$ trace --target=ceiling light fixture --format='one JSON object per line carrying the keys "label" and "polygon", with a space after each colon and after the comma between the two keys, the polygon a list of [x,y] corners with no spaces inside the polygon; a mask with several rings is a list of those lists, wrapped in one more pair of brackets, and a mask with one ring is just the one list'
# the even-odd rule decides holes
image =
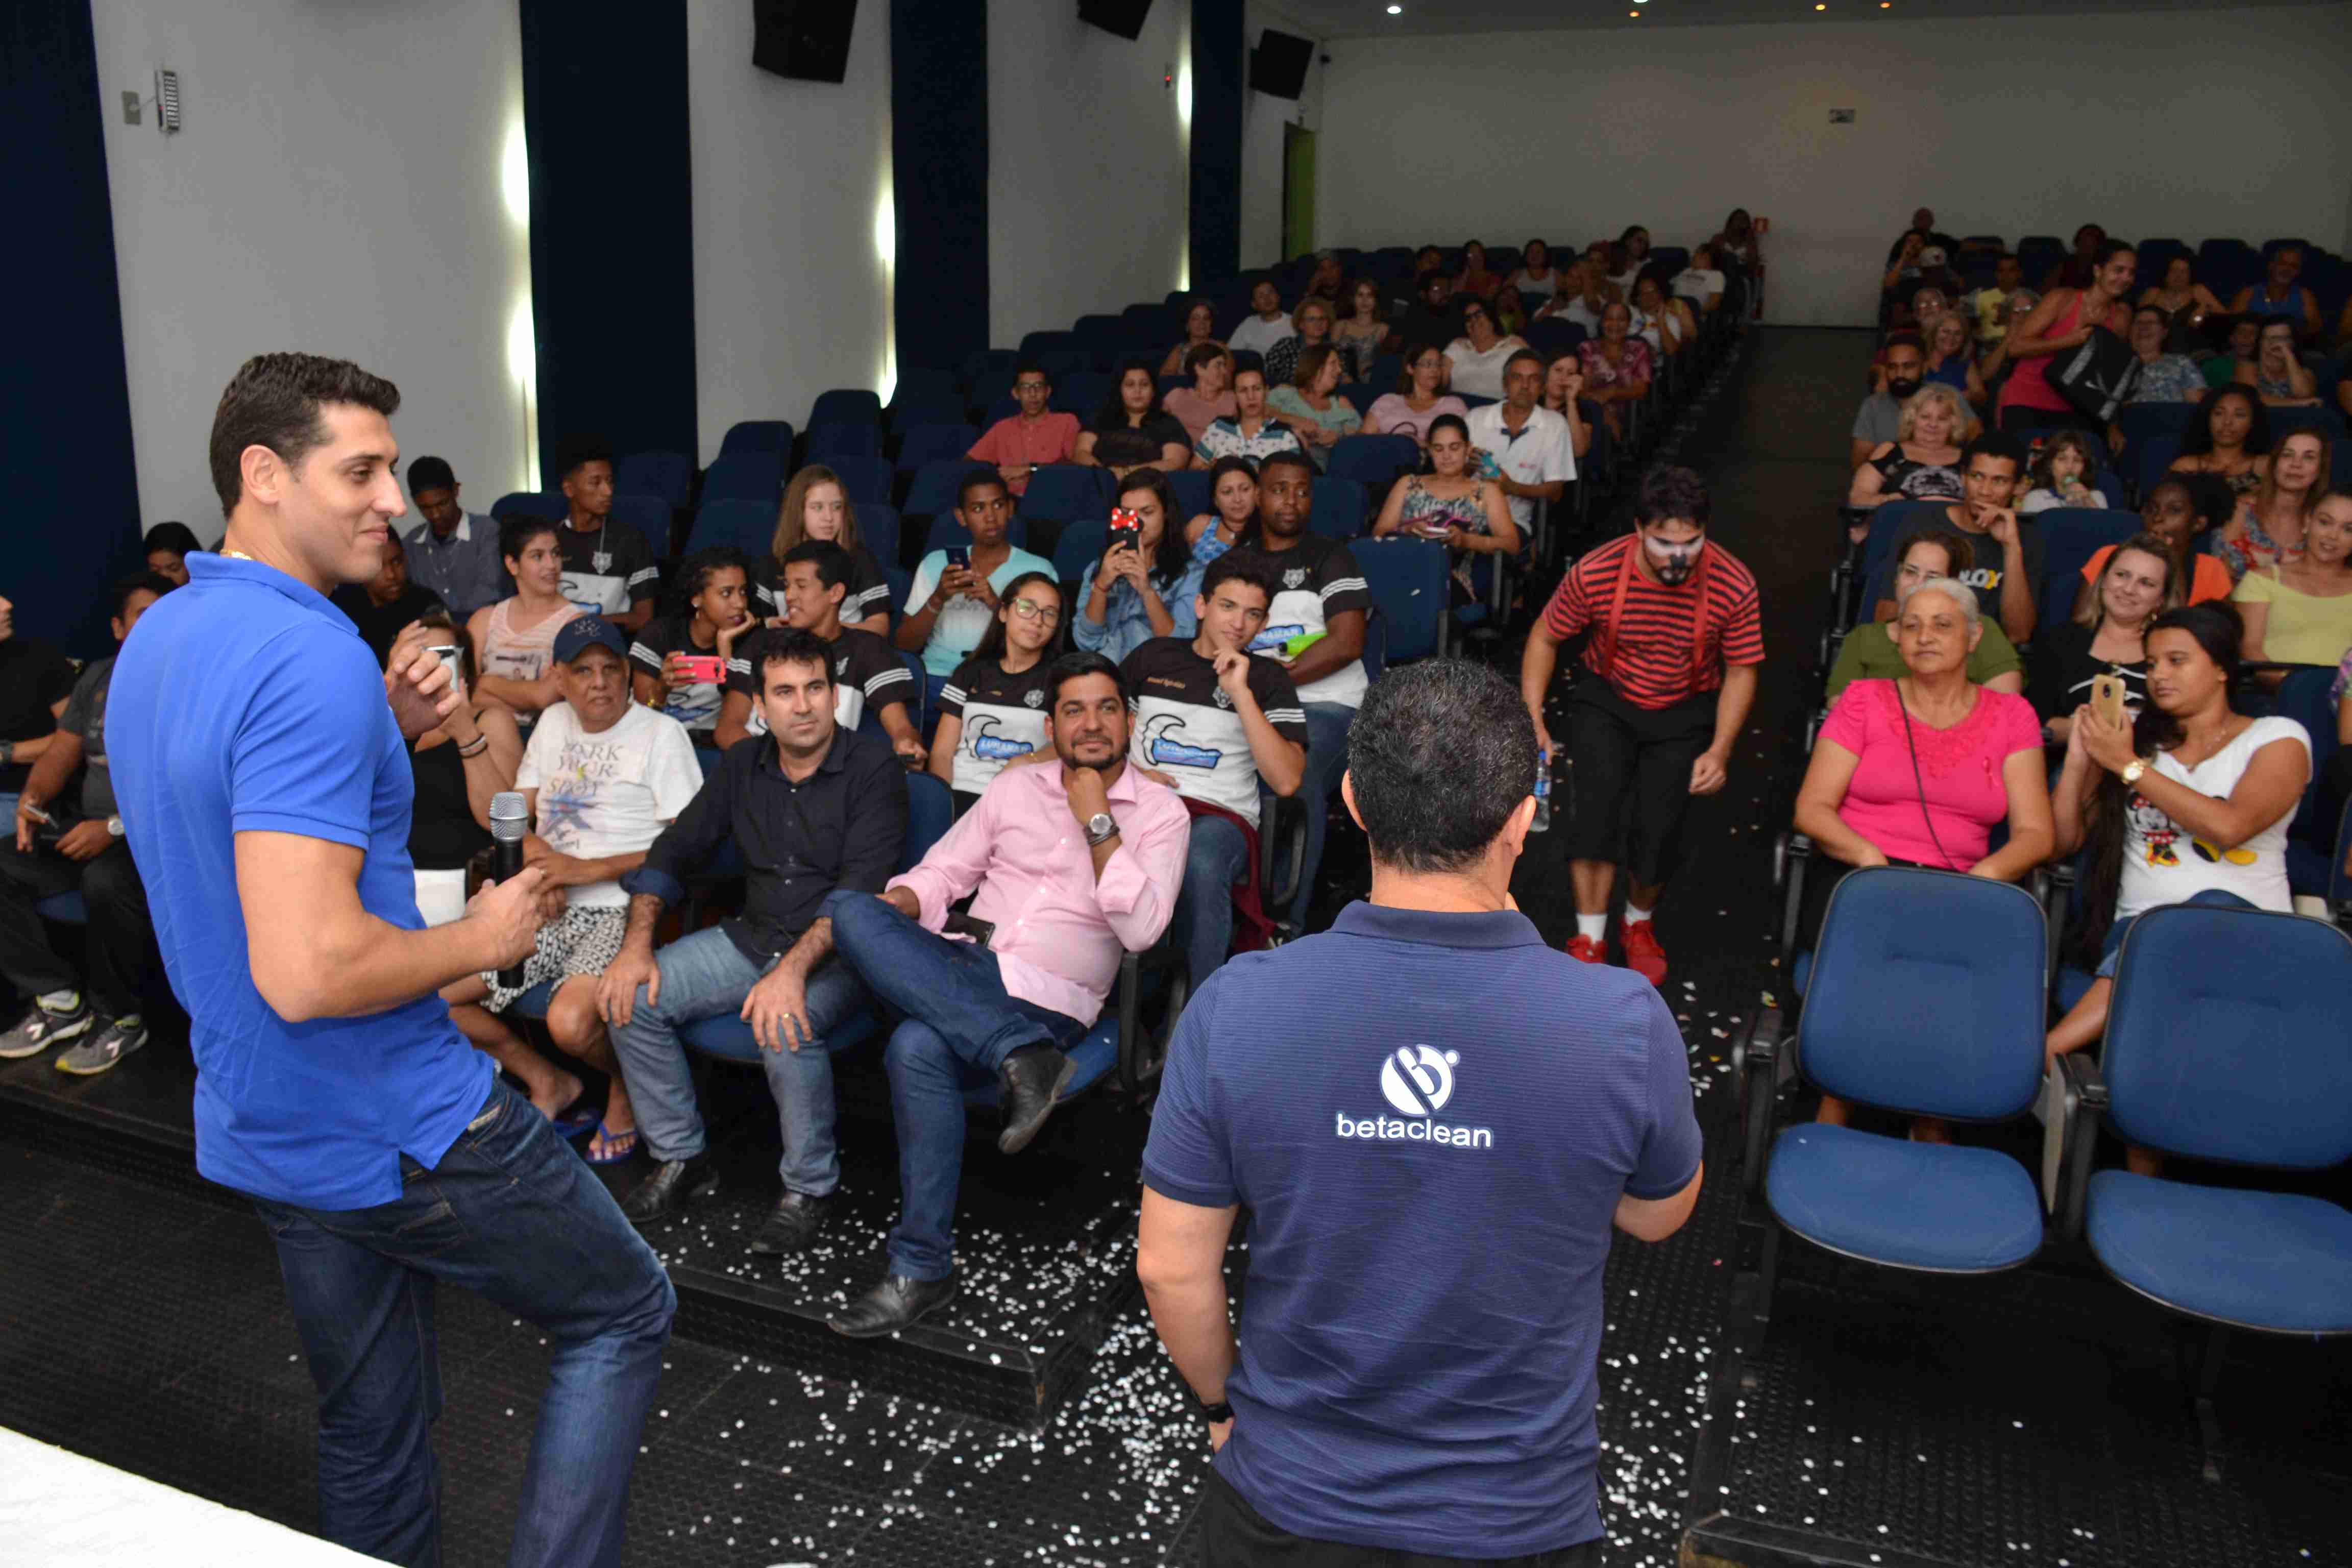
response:
{"label": "ceiling light fixture", "polygon": [[1388,15],[1393,16],[1402,15],[1402,9],[1401,5],[1391,5],[1386,7]]}

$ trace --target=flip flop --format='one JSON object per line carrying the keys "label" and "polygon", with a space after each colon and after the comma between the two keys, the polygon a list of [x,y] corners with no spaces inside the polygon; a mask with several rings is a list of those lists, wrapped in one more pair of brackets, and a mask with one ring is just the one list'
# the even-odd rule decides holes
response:
{"label": "flip flop", "polygon": [[595,1110],[590,1107],[585,1094],[551,1120],[551,1126],[562,1135],[568,1139],[594,1129],[600,1125],[600,1119]]}
{"label": "flip flop", "polygon": [[[606,1127],[600,1119],[595,1121],[596,1132],[607,1141],[608,1152],[600,1157],[590,1149],[583,1149],[583,1155],[592,1164],[607,1165],[625,1162],[634,1156],[637,1150],[639,1140],[639,1130],[634,1128],[624,1131],[614,1131]],[[626,1141],[625,1147],[614,1152],[612,1145],[622,1139]]]}

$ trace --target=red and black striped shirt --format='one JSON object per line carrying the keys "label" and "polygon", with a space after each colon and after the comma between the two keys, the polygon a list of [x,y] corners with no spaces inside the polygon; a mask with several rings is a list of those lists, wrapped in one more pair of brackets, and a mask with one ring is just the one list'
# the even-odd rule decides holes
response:
{"label": "red and black striped shirt", "polygon": [[[1757,586],[1750,571],[1727,552],[1710,542],[1690,581],[1669,588],[1652,580],[1628,554],[1640,548],[1638,535],[1627,535],[1586,553],[1567,573],[1543,613],[1546,628],[1563,642],[1590,627],[1594,631],[1583,657],[1586,668],[1601,676],[1629,702],[1643,709],[1660,710],[1720,687],[1725,664],[1757,665],[1764,660]],[[1608,625],[1621,574],[1631,573],[1615,625]],[[1702,633],[1698,612],[1703,592],[1706,611]]]}

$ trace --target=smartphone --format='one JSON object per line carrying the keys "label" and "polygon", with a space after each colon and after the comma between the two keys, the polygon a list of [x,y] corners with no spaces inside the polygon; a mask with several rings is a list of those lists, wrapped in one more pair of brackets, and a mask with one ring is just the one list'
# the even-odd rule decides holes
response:
{"label": "smartphone", "polygon": [[1131,510],[1116,509],[1110,513],[1108,548],[1113,549],[1139,549],[1141,525],[1139,515]]}
{"label": "smartphone", "polygon": [[2118,728],[2128,722],[2125,708],[2124,682],[2115,674],[2102,674],[2094,677],[2091,685],[2091,707],[2106,722]]}
{"label": "smartphone", "polygon": [[463,694],[464,685],[460,661],[462,651],[457,645],[432,645],[426,650],[434,655],[448,672],[450,689]]}
{"label": "smartphone", "polygon": [[969,571],[971,565],[970,552],[968,548],[963,546],[950,546],[945,548],[945,556],[948,566],[954,569]]}
{"label": "smartphone", "polygon": [[680,671],[695,681],[717,684],[725,679],[725,661],[718,656],[682,655],[677,656],[677,662]]}

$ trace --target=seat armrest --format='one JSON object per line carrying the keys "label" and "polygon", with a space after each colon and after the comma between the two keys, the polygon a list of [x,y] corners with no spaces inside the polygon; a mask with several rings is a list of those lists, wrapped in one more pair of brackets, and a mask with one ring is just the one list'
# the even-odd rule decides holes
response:
{"label": "seat armrest", "polygon": [[1783,893],[1780,949],[1781,966],[1780,984],[1794,987],[1795,942],[1808,871],[1815,849],[1808,836],[1785,829],[1774,844],[1774,876]]}
{"label": "seat armrest", "polygon": [[2107,1093],[2098,1065],[2086,1052],[2077,1051],[2055,1058],[2042,1093],[2044,1127],[2042,1180],[2045,1207],[2055,1221],[2059,1237],[2072,1242],[2082,1234],[2087,1187]]}
{"label": "seat armrest", "polygon": [[[1189,970],[1181,949],[1165,930],[1158,941],[1142,953],[1128,952],[1122,956],[1116,1003],[1118,1029],[1116,1069],[1121,1090],[1139,1099],[1159,1078],[1172,1033],[1190,994]],[[1170,981],[1160,1022],[1148,1024],[1144,1014],[1143,980],[1146,973],[1168,973]]]}
{"label": "seat armrest", "polygon": [[1764,1167],[1776,1125],[1785,1017],[1779,1007],[1765,1007],[1757,1012],[1735,1041],[1732,1051],[1733,1077],[1740,1096],[1742,1152],[1741,1180],[1750,1196],[1761,1193]]}

